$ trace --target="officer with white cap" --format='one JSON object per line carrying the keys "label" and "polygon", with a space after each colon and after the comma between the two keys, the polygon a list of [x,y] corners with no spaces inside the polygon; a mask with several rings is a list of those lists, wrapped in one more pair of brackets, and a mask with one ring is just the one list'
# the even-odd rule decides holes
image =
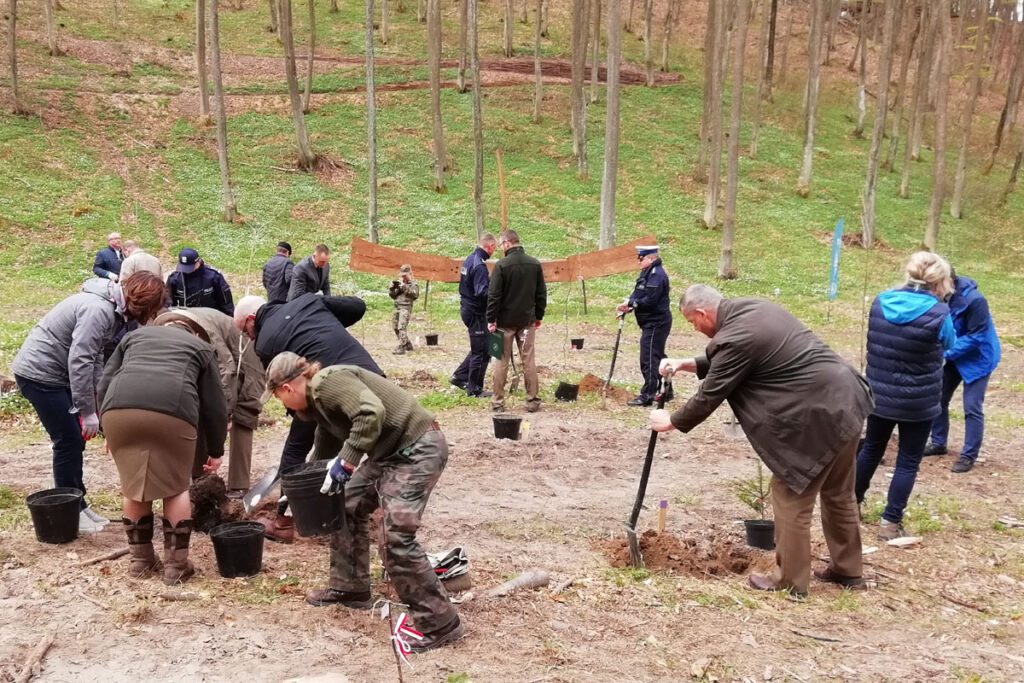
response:
{"label": "officer with white cap", "polygon": [[[617,307],[618,314],[633,311],[641,331],[640,348],[640,366],[644,381],[640,394],[628,402],[629,406],[651,406],[659,386],[659,365],[666,356],[665,347],[672,325],[669,279],[663,268],[657,245],[640,245],[635,247],[641,272],[636,281],[634,290],[627,302]],[[665,400],[672,400],[670,394]]]}

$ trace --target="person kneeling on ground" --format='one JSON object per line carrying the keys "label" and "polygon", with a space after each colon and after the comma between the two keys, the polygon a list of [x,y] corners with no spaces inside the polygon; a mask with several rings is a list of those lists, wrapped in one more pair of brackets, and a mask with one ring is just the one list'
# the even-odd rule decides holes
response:
{"label": "person kneeling on ground", "polygon": [[[318,426],[313,458],[340,451],[328,464],[322,492],[332,494],[344,491],[348,528],[331,536],[329,588],[311,591],[305,600],[313,606],[340,604],[353,609],[370,609],[372,605],[369,568],[369,517],[379,505],[384,513],[384,566],[402,602],[408,605],[415,626],[425,637],[411,645],[414,652],[421,652],[455,641],[465,634],[459,618],[415,536],[429,497],[447,462],[449,445],[432,414],[421,407],[412,395],[375,373],[356,366],[338,365],[324,368],[293,353],[284,352],[275,357],[268,368],[265,400],[274,394],[288,409],[314,417]],[[359,464],[365,452],[368,460]]]}
{"label": "person kneeling on ground", "polygon": [[196,571],[187,557],[193,525],[189,489],[197,435],[201,432],[210,451],[204,469],[212,473],[220,467],[228,420],[227,405],[221,385],[215,354],[202,327],[191,321],[174,321],[162,326],[146,326],[126,335],[108,362],[99,389],[101,422],[110,452],[117,467],[125,500],[123,524],[128,537],[130,556],[129,575],[139,579],[161,568],[152,543],[154,528],[152,500],[163,499],[164,584],[171,585],[188,580]]}
{"label": "person kneeling on ground", "polygon": [[725,299],[717,290],[699,283],[688,288],[680,302],[680,311],[696,330],[711,338],[703,357],[662,360],[661,374],[683,371],[694,372],[704,381],[693,397],[678,411],[654,410],[649,418],[652,429],[661,432],[677,429],[686,433],[711,416],[723,401],[728,401],[756,452],[773,473],[771,488],[775,519],[776,567],[770,576],[751,574],[748,580],[752,588],[769,591],[787,590],[806,595],[811,577],[810,521],[816,498],[820,496],[822,525],[830,556],[830,566],[814,572],[817,579],[850,588],[864,587],[859,519],[854,495],[855,455],[861,428],[873,404],[867,383],[855,370],[785,309],[770,301],[753,298]]}

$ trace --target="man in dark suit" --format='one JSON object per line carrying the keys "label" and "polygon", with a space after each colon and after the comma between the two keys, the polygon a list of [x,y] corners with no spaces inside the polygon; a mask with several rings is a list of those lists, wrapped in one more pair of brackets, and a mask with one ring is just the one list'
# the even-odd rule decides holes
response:
{"label": "man in dark suit", "polygon": [[319,293],[325,296],[331,296],[330,281],[330,250],[326,245],[320,244],[315,247],[313,254],[299,262],[292,271],[292,278],[288,293],[287,300],[291,301],[306,293]]}
{"label": "man in dark suit", "polygon": [[121,247],[121,233],[113,232],[107,236],[108,246],[97,253],[94,260],[93,272],[99,277],[108,279],[115,282],[119,281],[121,265],[125,257]]}
{"label": "man in dark suit", "polygon": [[293,274],[294,264],[291,259],[291,244],[283,241],[278,243],[275,255],[264,264],[262,274],[264,288],[267,292],[267,300],[272,303],[287,301]]}

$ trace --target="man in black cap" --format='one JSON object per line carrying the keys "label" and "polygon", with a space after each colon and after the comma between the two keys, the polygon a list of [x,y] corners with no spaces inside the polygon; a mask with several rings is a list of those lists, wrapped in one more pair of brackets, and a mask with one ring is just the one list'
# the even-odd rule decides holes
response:
{"label": "man in black cap", "polygon": [[291,283],[294,264],[290,257],[292,249],[288,242],[282,241],[277,244],[276,254],[264,264],[262,273],[264,287],[267,292],[267,300],[271,303],[285,302],[288,298],[288,294]]}
{"label": "man in black cap", "polygon": [[213,308],[229,316],[233,316],[234,310],[233,298],[229,285],[219,271],[205,264],[195,249],[185,248],[179,252],[175,271],[168,277],[167,284],[171,298],[171,306],[175,307],[196,308],[200,307]]}
{"label": "man in black cap", "polygon": [[[641,328],[640,351],[640,366],[644,381],[640,394],[626,403],[632,407],[652,405],[659,386],[659,365],[666,356],[665,349],[667,340],[672,327],[672,317],[670,301],[670,281],[663,268],[657,245],[635,246],[641,272],[635,283],[634,290],[627,302],[617,307],[617,314],[622,315],[631,311],[635,313],[637,324]],[[672,396],[666,396],[666,400],[670,400]]]}

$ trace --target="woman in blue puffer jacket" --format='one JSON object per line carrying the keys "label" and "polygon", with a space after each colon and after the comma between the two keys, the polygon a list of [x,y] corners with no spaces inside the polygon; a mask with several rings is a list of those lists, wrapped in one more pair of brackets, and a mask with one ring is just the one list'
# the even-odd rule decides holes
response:
{"label": "woman in blue puffer jacket", "polygon": [[899,427],[899,447],[895,470],[880,523],[878,539],[886,541],[906,535],[902,525],[903,513],[912,490],[933,422],[939,416],[943,376],[943,354],[955,344],[956,336],[947,304],[943,300],[952,292],[951,269],[945,259],[933,253],[921,251],[913,254],[906,265],[906,286],[884,292],[873,301],[869,319],[867,339],[867,378],[875,397],[875,409],[867,419],[866,434],[857,457],[856,497],[861,503],[895,429]]}

